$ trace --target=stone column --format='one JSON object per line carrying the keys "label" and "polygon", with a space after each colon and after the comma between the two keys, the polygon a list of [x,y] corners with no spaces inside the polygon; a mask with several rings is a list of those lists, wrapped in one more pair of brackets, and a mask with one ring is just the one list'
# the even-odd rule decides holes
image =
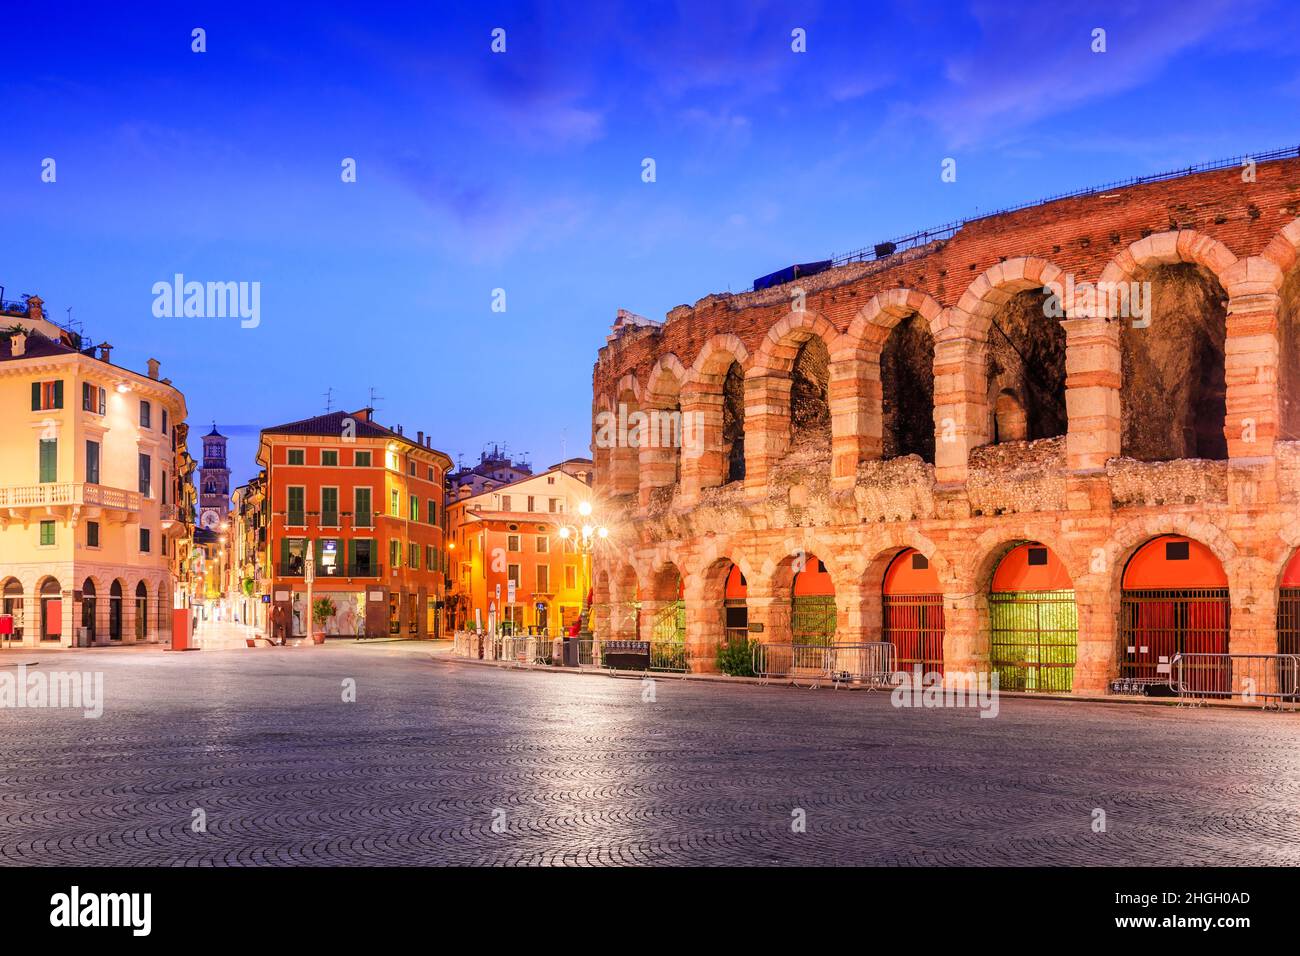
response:
{"label": "stone column", "polygon": [[1075,693],[1102,694],[1107,691],[1110,680],[1118,676],[1117,648],[1118,644],[1118,609],[1114,602],[1108,574],[1093,574],[1080,577],[1075,583],[1075,596],[1078,619],[1078,641],[1072,688]]}
{"label": "stone column", "polygon": [[944,639],[944,667],[946,672],[981,673],[989,670],[989,614],[986,596],[966,593],[944,593],[945,632]]}
{"label": "stone column", "polygon": [[791,379],[787,375],[767,374],[747,377],[745,381],[745,448],[746,470],[744,485],[747,496],[759,499],[766,495],[770,470],[788,451],[790,432],[790,403]]}
{"label": "stone column", "polygon": [[1068,318],[1060,322],[1066,333],[1066,403],[1068,418],[1067,448],[1067,466],[1074,472],[1103,472],[1107,461],[1121,455],[1121,359],[1119,322],[1098,318]]}
{"label": "stone column", "polygon": [[[1225,346],[1226,410],[1224,430],[1230,459],[1259,459],[1272,457],[1280,421],[1280,410],[1278,374],[1279,365],[1277,322],[1280,298],[1273,289],[1254,291],[1264,282],[1243,280],[1230,286]],[[1242,260],[1231,271],[1245,271],[1250,260]]]}
{"label": "stone column", "polygon": [[686,395],[682,407],[684,434],[697,443],[697,447],[684,447],[682,456],[680,490],[678,504],[683,507],[691,507],[697,503],[702,489],[721,484],[724,475],[725,463],[723,459],[723,398],[721,394],[696,392]]}
{"label": "stone column", "polygon": [[714,588],[709,588],[706,575],[693,575],[687,579],[685,595],[686,635],[687,650],[692,672],[716,672],[716,651],[724,635],[723,606],[723,595]]}
{"label": "stone column", "polygon": [[832,424],[832,488],[851,489],[856,481],[857,466],[860,461],[878,459],[882,453],[882,385],[880,376],[879,349],[863,347],[838,357],[831,362],[828,398]]}
{"label": "stone column", "polygon": [[969,454],[972,449],[989,441],[989,430],[985,358],[988,345],[962,337],[958,329],[944,329],[935,343],[934,413],[936,426],[936,482],[941,485],[963,483],[966,479]]}

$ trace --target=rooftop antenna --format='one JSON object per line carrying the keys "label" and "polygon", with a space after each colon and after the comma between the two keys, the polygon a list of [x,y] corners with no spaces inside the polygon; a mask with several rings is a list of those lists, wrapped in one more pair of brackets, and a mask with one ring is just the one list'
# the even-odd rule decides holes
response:
{"label": "rooftop antenna", "polygon": [[326,414],[332,413],[332,386],[327,388],[326,393],[323,393],[326,399]]}
{"label": "rooftop antenna", "polygon": [[378,395],[375,388],[372,385],[369,389],[369,399],[368,406],[372,409],[377,408],[377,403],[383,399],[383,396]]}

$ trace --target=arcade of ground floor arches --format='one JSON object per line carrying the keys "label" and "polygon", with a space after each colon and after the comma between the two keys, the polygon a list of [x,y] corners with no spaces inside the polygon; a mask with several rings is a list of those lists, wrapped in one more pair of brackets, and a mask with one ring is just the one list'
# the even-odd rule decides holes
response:
{"label": "arcade of ground floor arches", "polygon": [[597,638],[681,643],[695,670],[707,670],[718,642],[746,639],[765,644],[826,645],[889,642],[897,669],[929,673],[995,671],[1003,690],[1049,693],[1105,693],[1117,679],[1131,685],[1169,683],[1175,655],[1300,653],[1300,549],[1293,552],[1268,585],[1234,583],[1218,549],[1190,536],[1169,532],[1145,535],[1111,552],[1094,551],[1082,569],[1059,556],[1059,545],[1031,538],[1004,540],[965,562],[965,577],[933,547],[894,546],[855,566],[829,545],[758,562],[738,548],[734,556],[714,552],[702,566],[660,558],[650,561],[651,573],[613,562],[596,568],[594,626]]}

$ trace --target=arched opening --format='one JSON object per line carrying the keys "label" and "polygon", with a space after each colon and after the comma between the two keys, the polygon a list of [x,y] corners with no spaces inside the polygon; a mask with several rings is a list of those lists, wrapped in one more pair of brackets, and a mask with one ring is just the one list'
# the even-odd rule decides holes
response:
{"label": "arched opening", "polygon": [[1068,423],[1065,396],[1066,337],[1059,320],[1050,316],[1049,294],[1038,288],[1030,288],[1016,293],[991,317],[986,358],[988,402],[992,417],[989,434],[998,442],[1044,439],[1066,435]]}
{"label": "arched opening", "polygon": [[19,642],[23,640],[26,618],[24,606],[24,592],[21,582],[14,578],[10,578],[5,581],[3,588],[3,614],[12,619],[10,626],[10,633],[4,636],[6,642]]}
{"label": "arched opening", "polygon": [[743,480],[745,475],[744,390],[744,374],[740,363],[733,361],[727,369],[722,386],[722,443],[724,484]]}
{"label": "arched opening", "polygon": [[[1147,542],[1130,557],[1124,569],[1122,581],[1119,659],[1121,678],[1142,684],[1170,684],[1175,676],[1171,661],[1178,654],[1210,655],[1228,653],[1230,606],[1227,576],[1217,557],[1205,545],[1181,535],[1164,535]],[[1231,674],[1221,663],[1205,658],[1190,658],[1184,662],[1183,676],[1188,688],[1205,691],[1227,691]]]}
{"label": "arched opening", "polygon": [[837,621],[834,584],[823,562],[814,555],[803,554],[794,559],[792,566],[794,573],[791,586],[791,623],[792,643],[825,646],[834,643]]}
{"label": "arched opening", "polygon": [[60,583],[55,579],[47,577],[39,588],[41,625],[39,638],[43,641],[62,641],[62,599]]}
{"label": "arched opening", "polygon": [[1194,458],[1220,460],[1229,457],[1225,435],[1226,397],[1225,355],[1227,295],[1211,272],[1191,262],[1159,266],[1144,273],[1141,288],[1148,288],[1149,315],[1146,319],[1123,318],[1120,337],[1122,370],[1121,409],[1121,451],[1123,456],[1147,462]]}
{"label": "arched opening", "polygon": [[677,486],[681,478],[682,450],[686,442],[697,436],[686,434],[681,405],[681,381],[670,367],[658,366],[652,373],[645,394],[645,420],[640,439],[640,482],[643,490]]}
{"label": "arched opening", "polygon": [[1296,551],[1281,576],[1277,625],[1277,653],[1282,654],[1300,654],[1300,551]]}
{"label": "arched opening", "polygon": [[135,640],[144,641],[147,635],[148,613],[148,592],[144,581],[139,581],[135,590]]}
{"label": "arched opening", "polygon": [[999,676],[999,688],[1005,690],[1062,693],[1071,692],[1078,640],[1078,615],[1072,581],[1064,565],[1050,549],[1036,541],[1017,545],[1002,558],[992,578],[989,599],[991,633],[990,666]]}
{"label": "arched opening", "polygon": [[96,588],[93,580],[88,578],[83,582],[82,591],[81,614],[81,626],[87,630],[88,639],[92,642],[96,639]]}
{"label": "arched opening", "polygon": [[895,669],[911,674],[919,666],[923,673],[943,673],[943,645],[945,629],[943,597],[938,575],[926,556],[914,549],[908,548],[899,552],[890,563],[883,577],[882,639],[895,647]]}
{"label": "arched opening", "polygon": [[684,580],[676,566],[667,563],[655,574],[651,583],[649,600],[641,600],[642,607],[650,612],[650,669],[683,672],[689,668],[686,648],[686,626]]}
{"label": "arched opening", "polygon": [[934,382],[934,343],[928,322],[915,312],[898,321],[890,332],[880,356],[880,370],[882,390],[882,457],[887,459],[915,454],[930,463],[934,463],[935,437],[933,406]]}
{"label": "arched opening", "polygon": [[1278,376],[1280,415],[1278,438],[1289,442],[1300,440],[1300,266],[1296,266],[1287,276],[1280,291],[1278,326],[1279,359]]}
{"label": "arched opening", "polygon": [[120,580],[114,580],[110,586],[109,605],[109,639],[113,641],[121,641],[123,624],[123,587]]}
{"label": "arched opening", "polygon": [[831,419],[828,399],[830,356],[826,344],[819,336],[813,335],[801,344],[796,352],[791,373],[790,404],[790,429],[791,449],[829,455],[831,447]]}
{"label": "arched opening", "polygon": [[726,575],[723,594],[724,622],[724,636],[729,643],[746,642],[748,637],[747,580],[738,566],[732,563]]}

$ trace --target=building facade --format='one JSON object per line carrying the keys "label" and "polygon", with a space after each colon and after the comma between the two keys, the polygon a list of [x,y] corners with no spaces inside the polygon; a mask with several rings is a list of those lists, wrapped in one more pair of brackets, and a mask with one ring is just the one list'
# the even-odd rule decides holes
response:
{"label": "building facade", "polygon": [[874,256],[739,294],[714,295],[672,310],[664,323],[621,317],[594,367],[593,428],[597,491],[613,514],[611,546],[596,559],[597,631],[608,637],[653,636],[668,607],[681,607],[684,641],[698,646],[697,660],[728,632],[771,643],[892,642],[899,660],[940,672],[996,671],[1004,689],[1097,693],[1168,677],[1171,657],[1181,651],[1268,653],[1300,649],[1300,161],[1292,153],[1244,169],[1238,162],[987,216],[907,245],[881,244]]}
{"label": "building facade", "polygon": [[578,548],[579,504],[591,500],[590,476],[593,463],[588,459],[572,459],[539,473],[473,496],[463,484],[448,503],[449,607],[452,629],[506,628],[513,633],[559,633],[577,621],[583,606],[590,570]]}
{"label": "building facade", "polygon": [[0,339],[0,403],[7,411],[0,420],[0,614],[8,618],[0,646],[61,647],[159,642],[171,636],[176,574],[192,530],[192,498],[183,487],[188,479],[184,441],[185,399],[169,380],[159,378],[159,362],[150,358],[146,375],[111,364],[111,345],[89,347],[76,335],[46,320],[39,297],[31,297],[24,303],[4,303]]}
{"label": "building facade", "polygon": [[[327,598],[333,607],[313,629],[328,636],[399,636],[429,638],[441,636],[446,562],[443,498],[450,458],[420,432],[414,440],[373,421],[371,408],[351,413],[337,412],[262,430],[257,461],[265,471],[265,588],[270,597],[269,633],[281,616],[291,636],[306,635],[311,605]],[[315,578],[308,587],[309,554]]]}
{"label": "building facade", "polygon": [[236,488],[231,499],[230,528],[232,576],[230,599],[233,614],[238,621],[262,631],[266,629],[266,608],[269,604],[268,579],[266,572],[267,532],[265,487],[267,475],[264,471],[247,483]]}
{"label": "building facade", "polygon": [[448,490],[455,500],[461,496],[461,488],[467,489],[467,494],[476,495],[532,475],[531,466],[527,460],[513,458],[507,449],[500,443],[491,443],[481,452],[479,461],[471,466],[458,468],[447,477]]}

